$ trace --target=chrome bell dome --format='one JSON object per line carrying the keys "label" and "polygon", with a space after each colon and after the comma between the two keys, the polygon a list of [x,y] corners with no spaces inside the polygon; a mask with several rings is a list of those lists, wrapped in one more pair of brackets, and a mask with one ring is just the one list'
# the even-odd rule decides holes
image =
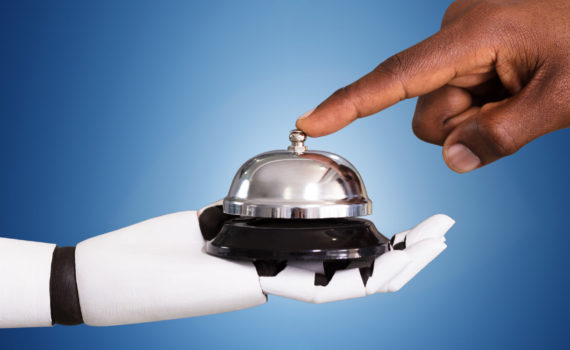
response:
{"label": "chrome bell dome", "polygon": [[237,172],[233,180],[228,194],[223,201],[223,209],[226,214],[237,215],[244,217],[257,217],[287,219],[309,219],[355,217],[372,214],[372,206],[361,177],[355,167],[347,160],[333,153],[322,151],[308,151],[304,143],[306,136],[299,130],[292,130],[289,137],[291,144],[287,150],[276,150],[260,154],[245,162]]}

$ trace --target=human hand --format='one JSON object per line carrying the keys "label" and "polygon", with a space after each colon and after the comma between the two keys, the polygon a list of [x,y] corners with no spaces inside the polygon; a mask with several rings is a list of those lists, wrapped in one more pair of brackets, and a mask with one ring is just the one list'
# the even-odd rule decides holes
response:
{"label": "human hand", "polygon": [[323,136],[339,130],[355,120],[378,112],[404,99],[419,96],[412,124],[413,131],[421,140],[443,146],[443,157],[447,165],[456,172],[464,173],[488,164],[500,158],[514,153],[531,141],[547,133],[570,126],[570,2],[566,0],[526,0],[514,1],[458,0],[447,9],[439,32],[416,45],[389,58],[359,80],[338,90],[315,109],[308,112],[297,120],[297,127],[310,136]]}

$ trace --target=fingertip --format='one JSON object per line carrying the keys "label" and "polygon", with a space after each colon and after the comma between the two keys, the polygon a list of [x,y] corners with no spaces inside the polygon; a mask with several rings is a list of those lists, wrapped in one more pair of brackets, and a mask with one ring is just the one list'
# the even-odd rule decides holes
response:
{"label": "fingertip", "polygon": [[296,121],[296,128],[303,131],[307,136],[314,137],[324,136],[324,134],[320,131],[316,122],[317,119],[313,117],[313,112],[315,111],[315,107],[300,116]]}
{"label": "fingertip", "polygon": [[311,118],[308,117],[303,119],[298,119],[296,122],[296,128],[304,132],[307,136],[312,137],[318,137],[326,135],[326,133],[323,133],[313,121]]}
{"label": "fingertip", "polygon": [[301,117],[297,119],[295,125],[296,128],[303,131],[304,132],[309,136],[311,136],[306,127],[305,128],[304,117],[302,120]]}
{"label": "fingertip", "polygon": [[446,227],[446,230],[449,230],[456,222],[454,219],[445,214],[439,213],[441,214],[436,214],[434,215],[430,218],[429,219],[434,221],[438,223],[441,227]]}
{"label": "fingertip", "polygon": [[314,112],[315,108],[313,108],[308,111],[302,114],[297,120],[297,121],[302,120],[307,118]]}
{"label": "fingertip", "polygon": [[442,239],[442,243],[445,239],[444,236],[455,223],[455,221],[445,214],[437,214],[428,218],[417,225],[412,229],[409,232],[406,236],[406,246],[409,247],[414,245],[427,239]]}

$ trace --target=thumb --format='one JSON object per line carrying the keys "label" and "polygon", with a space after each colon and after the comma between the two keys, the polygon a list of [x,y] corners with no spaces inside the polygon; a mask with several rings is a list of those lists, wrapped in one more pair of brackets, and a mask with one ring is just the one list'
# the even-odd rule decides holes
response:
{"label": "thumb", "polygon": [[452,170],[461,173],[468,172],[516,152],[525,145],[535,139],[549,132],[563,128],[568,122],[563,108],[550,91],[554,91],[555,84],[545,84],[543,78],[535,78],[516,95],[504,100],[483,105],[478,112],[459,124],[446,138],[443,145],[443,156],[446,163]]}

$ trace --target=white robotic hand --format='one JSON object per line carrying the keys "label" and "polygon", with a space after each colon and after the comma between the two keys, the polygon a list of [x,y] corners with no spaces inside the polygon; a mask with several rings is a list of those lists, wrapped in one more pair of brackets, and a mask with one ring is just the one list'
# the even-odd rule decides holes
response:
{"label": "white robotic hand", "polygon": [[213,239],[229,216],[224,214],[216,203],[200,211],[180,212],[155,218],[81,242],[75,247],[59,248],[51,244],[0,238],[0,327],[20,327],[49,326],[55,323],[76,324],[83,322],[89,325],[101,326],[148,322],[238,310],[266,303],[268,293],[309,302],[325,302],[360,297],[374,293],[398,290],[440,253],[445,247],[444,233],[455,223],[446,215],[436,215],[408,231],[395,235],[392,240],[393,249],[377,258],[372,266],[361,268],[336,269],[323,284],[322,276],[328,272],[323,264],[292,262],[281,264],[273,274],[268,274],[264,267],[250,262],[237,262],[208,255],[205,251],[206,240]]}
{"label": "white robotic hand", "polygon": [[[391,249],[374,260],[372,265],[364,266],[352,263],[345,267],[342,263],[295,261],[277,262],[274,266],[260,265],[256,263],[260,277],[260,282],[264,293],[277,295],[306,302],[318,303],[335,301],[365,296],[371,294],[383,292],[394,292],[401,288],[434,259],[446,248],[444,234],[454,225],[454,220],[442,213],[431,217],[409,230],[394,235],[390,242]],[[208,217],[200,222],[209,222],[209,228],[203,227],[202,232],[209,239],[214,237],[226,219],[233,218],[223,214],[221,208],[214,205],[204,211]],[[354,264],[358,268],[351,268]]]}
{"label": "white robotic hand", "polygon": [[273,294],[306,302],[319,303],[335,301],[366,296],[370,294],[397,291],[401,288],[434,259],[446,248],[444,234],[455,224],[454,220],[442,213],[431,217],[409,230],[399,233],[392,237],[391,242],[393,249],[377,258],[369,269],[352,268],[336,271],[327,285],[319,285],[319,277],[325,275],[323,264],[303,262],[289,262],[285,268],[274,277],[260,277],[262,289],[267,294]]}

